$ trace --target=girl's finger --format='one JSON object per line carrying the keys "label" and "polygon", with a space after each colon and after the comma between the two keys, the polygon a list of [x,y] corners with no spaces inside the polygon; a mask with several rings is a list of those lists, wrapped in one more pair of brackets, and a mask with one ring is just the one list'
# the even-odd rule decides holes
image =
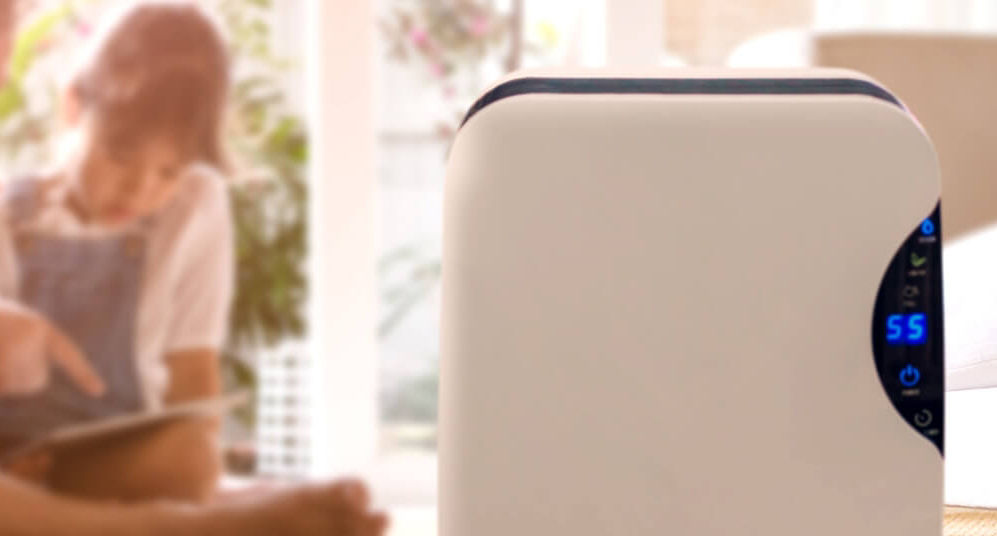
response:
{"label": "girl's finger", "polygon": [[89,362],[73,341],[63,334],[56,328],[50,326],[47,331],[47,342],[46,346],[51,359],[54,364],[63,370],[80,389],[91,396],[96,397],[103,395],[106,389],[104,382],[91,366]]}
{"label": "girl's finger", "polygon": [[20,457],[4,467],[4,472],[21,480],[37,484],[42,484],[46,482],[53,464],[53,458],[50,452],[44,451],[40,451]]}
{"label": "girl's finger", "polygon": [[369,507],[370,501],[370,494],[365,484],[361,481],[357,479],[345,479],[336,484],[336,491],[345,499],[347,504],[358,510],[365,510]]}
{"label": "girl's finger", "polygon": [[372,516],[370,523],[371,531],[371,535],[382,535],[386,533],[390,527],[390,520],[385,513],[377,513]]}
{"label": "girl's finger", "polygon": [[44,389],[48,382],[48,364],[43,362],[39,363],[40,358],[38,349],[13,348],[7,347],[0,349],[0,352],[5,352],[3,366],[0,370],[0,396],[18,397],[32,395]]}

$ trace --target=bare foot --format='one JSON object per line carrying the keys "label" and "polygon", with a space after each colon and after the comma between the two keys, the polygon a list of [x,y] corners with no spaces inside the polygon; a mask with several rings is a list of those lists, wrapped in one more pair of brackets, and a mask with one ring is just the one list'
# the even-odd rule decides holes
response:
{"label": "bare foot", "polygon": [[277,534],[284,536],[381,536],[387,531],[388,521],[385,515],[370,511],[370,498],[366,487],[358,481],[347,480],[331,484],[305,486],[274,493],[254,499],[238,500],[222,505],[188,510],[176,516],[171,516],[169,512],[162,512],[167,518],[161,518],[163,527],[174,533],[196,535],[270,536]]}

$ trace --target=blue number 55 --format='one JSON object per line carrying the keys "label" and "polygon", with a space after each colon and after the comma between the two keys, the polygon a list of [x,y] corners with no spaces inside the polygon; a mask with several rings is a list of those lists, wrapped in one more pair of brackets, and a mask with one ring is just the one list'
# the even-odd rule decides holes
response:
{"label": "blue number 55", "polygon": [[904,315],[899,314],[889,315],[887,322],[887,331],[886,338],[889,343],[895,344],[899,344],[903,342],[904,330]]}
{"label": "blue number 55", "polygon": [[926,328],[926,314],[922,313],[908,315],[907,324],[907,334],[906,338],[908,344],[923,344],[926,340],[927,331]]}

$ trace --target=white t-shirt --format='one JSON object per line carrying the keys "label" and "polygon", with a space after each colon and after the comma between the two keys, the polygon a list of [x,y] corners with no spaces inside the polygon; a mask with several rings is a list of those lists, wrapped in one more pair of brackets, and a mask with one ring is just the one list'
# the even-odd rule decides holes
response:
{"label": "white t-shirt", "polygon": [[[170,381],[166,356],[176,351],[199,349],[221,349],[226,338],[234,281],[234,260],[232,223],[224,178],[212,168],[199,165],[190,168],[183,175],[176,195],[151,221],[145,231],[146,251],[136,323],[135,349],[136,367],[147,409],[155,409],[161,406]],[[13,300],[17,294],[17,258],[12,246],[7,217],[0,217],[0,297]],[[68,237],[98,234],[106,231],[83,225],[61,203],[45,213],[44,230]]]}

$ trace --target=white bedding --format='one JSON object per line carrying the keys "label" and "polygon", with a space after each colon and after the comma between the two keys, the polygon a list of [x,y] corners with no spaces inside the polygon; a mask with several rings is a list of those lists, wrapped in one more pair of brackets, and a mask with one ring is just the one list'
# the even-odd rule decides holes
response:
{"label": "white bedding", "polygon": [[997,508],[997,382],[997,225],[993,225],[944,247],[943,262],[947,380],[946,421],[946,501],[950,504]]}
{"label": "white bedding", "polygon": [[997,388],[952,392],[947,395],[946,408],[945,496],[947,504],[956,505],[993,508],[997,507],[997,423]]}
{"label": "white bedding", "polygon": [[992,225],[944,247],[943,260],[947,381],[947,391],[991,387],[997,387],[997,225]]}

